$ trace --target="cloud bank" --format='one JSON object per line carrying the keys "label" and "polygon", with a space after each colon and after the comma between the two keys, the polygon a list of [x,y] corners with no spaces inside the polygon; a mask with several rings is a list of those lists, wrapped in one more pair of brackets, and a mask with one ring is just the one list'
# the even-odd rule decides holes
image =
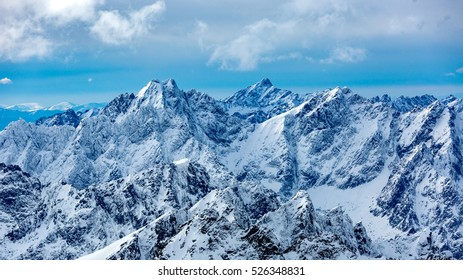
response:
{"label": "cloud bank", "polygon": [[131,12],[126,16],[121,15],[117,10],[109,10],[100,9],[106,1],[102,0],[46,0],[42,1],[28,0],[19,0],[15,1],[0,1],[0,31],[0,60],[23,61],[33,58],[44,58],[50,55],[58,46],[67,43],[58,41],[55,35],[63,33],[74,28],[78,28],[80,33],[84,30],[88,30],[104,43],[111,44],[121,44],[128,43],[136,37],[142,35],[151,29],[154,19],[165,11],[166,6],[164,1],[159,1]]}
{"label": "cloud bank", "polygon": [[[378,2],[380,1],[356,0],[351,1],[335,0],[320,1],[316,0],[292,0],[284,3],[273,1],[262,3],[256,5],[273,6],[279,12],[272,17],[250,23],[236,37],[218,41],[209,40],[212,51],[209,60],[209,64],[214,64],[224,70],[247,71],[257,69],[262,62],[274,61],[288,53],[300,53],[300,59],[307,57],[313,58],[312,53],[316,53],[315,60],[323,64],[346,63],[358,63],[368,59],[369,47],[378,40],[399,41],[406,37],[412,41],[416,38],[425,37],[436,38],[441,37],[445,29],[447,34],[458,33],[458,24],[463,24],[460,16],[456,12],[462,5],[450,0],[441,2],[423,0],[419,1],[401,1],[397,0]],[[351,47],[353,41],[363,44],[356,47]],[[331,49],[328,53],[325,49]],[[258,26],[262,28],[253,28]]]}
{"label": "cloud bank", "polygon": [[245,32],[237,38],[225,44],[215,47],[209,60],[209,64],[217,63],[222,70],[232,70],[243,71],[254,70],[263,59],[267,55],[279,47],[281,40],[284,40],[286,34],[292,33],[294,29],[294,22],[286,22],[283,24],[278,24],[267,19],[262,20],[245,27]]}
{"label": "cloud bank", "polygon": [[326,67],[335,64],[365,63],[373,57],[378,57],[378,50],[383,43],[398,48],[405,45],[409,50],[419,46],[416,42],[443,42],[448,45],[461,44],[463,19],[460,14],[463,7],[462,1],[404,0],[377,1],[361,0],[287,0],[256,0],[251,2],[246,0],[222,1],[211,0],[193,1],[170,0],[132,1],[76,0],[15,0],[17,1],[0,1],[0,61],[26,61],[32,59],[43,59],[75,48],[77,52],[92,52],[97,49],[103,52],[106,47],[121,48],[128,47],[141,52],[148,51],[150,45],[172,56],[185,49],[191,56],[200,57],[204,65],[226,71],[252,71],[286,60],[300,61],[309,64],[322,64]]}

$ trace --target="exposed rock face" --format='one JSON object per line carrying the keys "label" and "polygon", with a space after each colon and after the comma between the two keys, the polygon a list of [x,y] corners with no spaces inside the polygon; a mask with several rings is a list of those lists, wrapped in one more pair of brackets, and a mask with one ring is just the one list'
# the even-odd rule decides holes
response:
{"label": "exposed rock face", "polygon": [[[1,256],[4,258],[49,259],[72,259],[92,252],[148,224],[165,213],[191,207],[196,202],[212,190],[209,182],[209,178],[203,167],[196,164],[191,163],[182,165],[169,164],[165,165],[157,165],[153,168],[131,176],[95,186],[93,185],[81,190],[76,189],[67,184],[43,187],[37,179],[31,179],[16,166],[7,168],[17,168],[16,174],[23,174],[24,178],[19,177],[23,182],[19,180],[11,181],[2,186],[2,206],[11,210],[5,214],[13,215],[20,227],[11,227],[10,232],[6,232],[2,246],[2,252],[10,254]],[[14,208],[8,203],[13,197],[22,199],[20,201],[14,200]],[[18,243],[23,245],[21,249],[15,248]],[[23,229],[24,224],[28,226]],[[9,174],[8,178],[13,177]]]}
{"label": "exposed rock face", "polygon": [[41,217],[34,218],[34,215],[38,208],[39,200],[41,195],[41,191],[43,187],[39,181],[21,170],[18,166],[12,165],[6,165],[0,162],[0,241],[7,239],[17,240],[35,228]]}
{"label": "exposed rock face", "polygon": [[350,219],[341,209],[319,213],[315,211],[306,193],[300,192],[288,202],[281,205],[276,201],[271,202],[269,206],[276,209],[256,220],[251,217],[250,209],[235,190],[229,188],[211,192],[186,213],[172,213],[164,216],[138,231],[87,257],[104,257],[108,259],[263,259],[322,259],[355,258],[361,255],[368,257],[379,256],[361,225],[354,228]]}
{"label": "exposed rock face", "polygon": [[82,112],[77,112],[77,113],[71,109],[67,110],[63,113],[59,113],[50,117],[43,117],[39,119],[34,123],[38,125],[53,126],[58,126],[69,125],[74,127],[78,126],[81,120]]}

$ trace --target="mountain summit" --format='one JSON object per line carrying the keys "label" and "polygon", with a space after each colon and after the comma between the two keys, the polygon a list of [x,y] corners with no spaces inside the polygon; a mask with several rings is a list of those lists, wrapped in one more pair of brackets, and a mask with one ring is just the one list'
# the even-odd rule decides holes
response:
{"label": "mountain summit", "polygon": [[293,108],[301,104],[305,100],[300,95],[287,90],[284,90],[274,87],[269,79],[266,78],[248,87],[237,92],[223,101],[223,106],[231,113],[237,113],[247,119],[259,122],[264,121],[271,117]]}
{"label": "mountain summit", "polygon": [[244,89],[237,92],[233,95],[225,99],[224,102],[230,106],[254,107],[257,108],[265,108],[272,104],[276,103],[280,100],[293,94],[290,91],[282,90],[275,88],[272,84],[269,79],[266,78]]}

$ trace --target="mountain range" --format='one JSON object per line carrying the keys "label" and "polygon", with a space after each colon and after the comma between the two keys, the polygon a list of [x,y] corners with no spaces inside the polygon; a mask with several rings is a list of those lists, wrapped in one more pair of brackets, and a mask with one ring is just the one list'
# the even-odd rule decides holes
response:
{"label": "mountain range", "polygon": [[152,80],[136,94],[122,94],[100,109],[77,113],[71,109],[30,124],[22,120],[10,123],[0,134],[0,259],[360,259],[463,259],[463,111],[462,100],[451,96],[440,101],[430,95],[392,99],[388,95],[367,99],[346,88],[336,88],[317,93],[302,95],[277,88],[266,78],[223,100],[217,100],[196,90],[182,91],[172,79],[163,81]]}
{"label": "mountain range", "polygon": [[48,107],[44,107],[37,103],[27,103],[8,106],[4,106],[0,105],[0,130],[4,129],[9,123],[22,119],[28,122],[34,122],[42,118],[46,118],[66,111],[71,109],[76,112],[85,112],[93,109],[97,110],[104,107],[107,103],[92,103],[79,105],[68,102],[62,102]]}

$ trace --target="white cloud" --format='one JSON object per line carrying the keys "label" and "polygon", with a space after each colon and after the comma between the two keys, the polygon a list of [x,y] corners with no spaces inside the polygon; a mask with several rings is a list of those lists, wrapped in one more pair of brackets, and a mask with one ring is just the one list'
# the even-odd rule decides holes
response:
{"label": "white cloud", "polygon": [[0,11],[7,11],[8,15],[16,18],[21,17],[32,19],[52,19],[51,24],[56,24],[57,20],[61,22],[67,22],[75,20],[89,20],[94,14],[95,10],[98,6],[103,4],[106,0],[43,0],[39,1],[35,0],[16,0],[14,1],[4,1],[0,2]]}
{"label": "white cloud", "polygon": [[196,38],[198,44],[202,50],[204,50],[208,49],[208,45],[205,42],[205,36],[207,36],[209,29],[209,25],[203,21],[197,20],[196,23],[196,29],[194,33],[193,34],[194,38]]}
{"label": "white cloud", "polygon": [[3,30],[0,34],[0,56],[0,60],[4,59],[14,61],[22,61],[34,57],[42,58],[50,54],[53,48],[52,42],[44,37],[42,30],[34,26],[34,23],[29,21],[25,21],[21,22],[12,22],[1,24],[0,22],[0,30]]}
{"label": "white cloud", "polygon": [[272,46],[248,34],[242,36],[225,45],[217,47],[212,54],[209,60],[209,63],[219,63],[220,69],[227,70],[235,70],[242,71],[255,70],[262,55],[272,50]]}
{"label": "white cloud", "polygon": [[69,0],[65,1],[57,0],[46,0],[42,1],[28,0],[19,0],[15,1],[0,1],[0,31],[0,60],[23,61],[32,58],[42,58],[50,55],[55,48],[57,43],[52,38],[54,37],[47,32],[49,27],[57,27],[73,21],[89,21],[93,18],[96,7],[104,2],[104,0]]}
{"label": "white cloud", "polygon": [[[439,3],[432,1],[404,1],[400,0],[382,1],[358,0],[347,1],[343,0],[295,0],[283,1],[270,0],[258,2],[255,6],[263,6],[264,8],[249,13],[243,12],[249,23],[245,31],[238,34],[233,30],[233,25],[224,25],[226,28],[215,28],[214,22],[207,20],[210,27],[207,31],[209,40],[201,40],[201,47],[207,43],[209,47],[202,50],[210,50],[209,64],[215,64],[222,69],[243,71],[256,69],[261,62],[278,61],[280,57],[286,53],[297,52],[323,63],[352,63],[364,60],[367,54],[365,49],[347,48],[336,48],[337,46],[357,41],[366,46],[376,46],[380,40],[384,40],[392,44],[396,40],[401,44],[411,45],[420,36],[429,40],[456,39],[461,30],[463,19],[459,14],[463,4],[450,0],[443,0]],[[321,60],[320,51],[327,48],[335,48],[328,58]],[[270,26],[284,26],[289,24],[293,28],[282,31]],[[240,2],[242,11],[247,9],[246,3]],[[374,52],[374,47],[368,47],[369,51]],[[281,39],[274,39],[275,33]],[[271,11],[264,7],[272,7]],[[256,32],[253,27],[261,30]]]}
{"label": "white cloud", "polygon": [[385,1],[353,0],[349,1],[341,0],[292,0],[285,3],[281,9],[287,18],[297,18],[304,21],[311,34],[322,34],[329,37],[358,36],[358,37],[407,35],[416,34],[439,34],[439,30],[444,30],[448,32],[450,28],[457,32],[463,21],[459,15],[463,4],[450,0],[443,0],[438,3],[434,1],[411,1],[395,0]]}
{"label": "white cloud", "polygon": [[219,64],[220,69],[226,70],[247,71],[256,69],[260,61],[267,61],[271,58],[267,56],[283,41],[285,37],[292,33],[294,23],[290,21],[281,24],[265,19],[245,27],[245,33],[228,43],[216,46],[209,59],[209,64]]}
{"label": "white cloud", "polygon": [[133,22],[139,25],[145,23],[149,23],[154,19],[152,18],[157,19],[156,17],[165,12],[166,8],[166,5],[164,1],[158,1],[154,3],[146,6],[137,11],[131,13],[130,15]]}
{"label": "white cloud", "polygon": [[[288,0],[222,1],[212,0],[190,1],[141,0],[133,1],[80,0],[0,0],[0,60],[22,60],[47,57],[59,48],[72,47],[77,53],[88,46],[95,47],[94,42],[88,43],[88,33],[105,44],[120,45],[129,43],[134,39],[149,32],[152,27],[159,28],[159,33],[146,39],[160,42],[158,49],[165,48],[170,50],[196,42],[200,48],[192,50],[208,53],[208,62],[222,69],[242,71],[256,69],[260,63],[270,63],[285,59],[288,54],[299,53],[301,58],[310,57],[316,62],[320,62],[322,51],[342,45],[357,44],[368,48],[369,52],[374,53],[379,42],[384,41],[391,45],[412,45],[425,40],[456,44],[461,42],[460,36],[463,19],[461,15],[462,1],[448,0],[435,1],[421,0],[416,2],[399,0],[382,1],[360,0]],[[163,22],[155,22],[164,14]],[[169,6],[169,14],[165,13],[167,2]]]}
{"label": "white cloud", "polygon": [[12,82],[12,80],[6,77],[1,79],[0,80],[0,84],[4,84],[3,85],[7,84],[11,84]]}
{"label": "white cloud", "polygon": [[366,58],[366,50],[364,49],[358,48],[354,48],[347,46],[343,47],[338,47],[332,50],[329,57],[320,61],[322,63],[327,63],[329,64],[338,62],[345,63],[354,63],[362,61]]}
{"label": "white cloud", "polygon": [[124,43],[128,41],[135,35],[136,31],[129,20],[121,16],[118,11],[102,11],[98,20],[91,28],[91,32],[95,34],[102,41],[109,44],[119,44]]}
{"label": "white cloud", "polygon": [[67,1],[59,0],[45,0],[44,3],[37,3],[36,7],[38,16],[39,15],[49,19],[55,20],[54,22],[58,24],[65,24],[74,21],[78,20],[83,21],[88,21],[92,20],[95,14],[96,7],[104,3],[104,0],[65,0]]}
{"label": "white cloud", "polygon": [[456,69],[455,72],[450,72],[445,74],[445,76],[450,77],[456,77],[458,73],[459,74],[463,74],[463,67]]}
{"label": "white cloud", "polygon": [[117,10],[113,11],[100,11],[98,20],[95,23],[91,28],[91,32],[97,36],[103,43],[118,45],[130,42],[135,37],[146,33],[152,26],[152,22],[160,16],[166,9],[164,1],[158,1],[150,5],[146,6],[139,10],[131,13],[126,17],[122,16]]}
{"label": "white cloud", "polygon": [[22,61],[34,58],[43,58],[48,56],[60,45],[67,44],[60,40],[59,36],[66,36],[66,28],[87,29],[91,25],[90,31],[104,42],[112,44],[121,44],[129,41],[138,35],[144,34],[151,26],[152,21],[165,10],[165,2],[159,1],[132,12],[126,17],[122,16],[118,11],[108,11],[102,10],[97,14],[97,10],[106,0],[45,0],[41,1],[31,0],[18,0],[16,1],[0,1],[0,8],[0,55],[0,60]]}

